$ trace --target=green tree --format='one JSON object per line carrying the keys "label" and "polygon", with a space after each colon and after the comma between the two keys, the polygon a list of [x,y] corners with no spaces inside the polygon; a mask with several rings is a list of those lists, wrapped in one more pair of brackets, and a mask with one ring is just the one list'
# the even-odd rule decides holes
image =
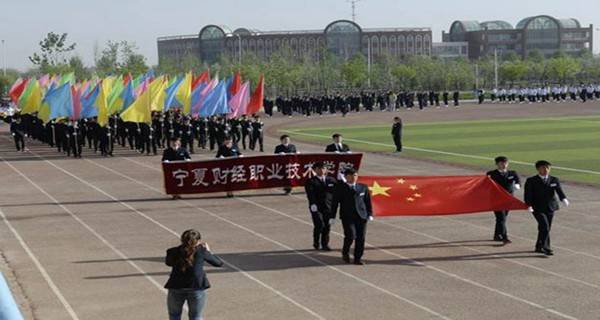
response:
{"label": "green tree", "polygon": [[357,88],[362,86],[366,82],[368,74],[367,73],[367,68],[366,59],[362,54],[357,54],[342,65],[341,71],[342,77],[347,87],[352,88]]}
{"label": "green tree", "polygon": [[499,68],[499,73],[503,80],[508,81],[512,86],[516,82],[524,79],[527,74],[528,70],[528,66],[525,62],[516,60],[518,61],[507,62],[503,63]]}
{"label": "green tree", "polygon": [[67,44],[68,33],[58,34],[50,31],[44,39],[39,42],[40,48],[40,52],[33,53],[32,56],[29,56],[29,60],[35,65],[39,67],[42,73],[52,73],[57,66],[63,66],[67,64],[69,53],[75,49],[76,43]]}
{"label": "green tree", "polygon": [[91,78],[91,73],[89,69],[84,66],[83,62],[79,56],[74,56],[70,58],[68,66],[69,71],[74,73],[76,79],[87,79]]}
{"label": "green tree", "polygon": [[573,80],[577,74],[581,71],[581,63],[575,59],[567,56],[561,57],[553,58],[547,61],[548,77],[561,84],[565,84],[568,80]]}

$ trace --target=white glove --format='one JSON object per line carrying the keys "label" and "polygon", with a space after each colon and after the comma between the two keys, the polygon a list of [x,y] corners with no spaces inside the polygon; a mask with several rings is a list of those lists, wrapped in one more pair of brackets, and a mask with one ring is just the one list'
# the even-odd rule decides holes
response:
{"label": "white glove", "polygon": [[528,210],[529,212],[533,213],[534,211],[532,207],[529,207]]}
{"label": "white glove", "polygon": [[318,209],[316,204],[312,204],[310,207],[310,211],[314,213],[318,212]]}
{"label": "white glove", "polygon": [[562,201],[562,202],[567,208],[570,204],[570,203],[568,199],[566,198],[565,197]]}
{"label": "white glove", "polygon": [[521,188],[520,183],[519,185],[518,183],[514,185],[514,187],[516,190],[520,190]]}
{"label": "white glove", "polygon": [[330,219],[329,220],[329,224],[330,226],[335,225],[336,221],[336,219],[332,219],[334,218]]}
{"label": "white glove", "polygon": [[373,221],[374,219],[374,217],[373,216],[369,216],[368,219],[368,221]]}

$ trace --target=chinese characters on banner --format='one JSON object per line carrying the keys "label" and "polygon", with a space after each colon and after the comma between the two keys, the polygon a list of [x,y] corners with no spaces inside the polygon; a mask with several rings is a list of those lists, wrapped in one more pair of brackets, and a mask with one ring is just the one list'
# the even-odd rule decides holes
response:
{"label": "chinese characters on banner", "polygon": [[190,194],[232,191],[293,186],[304,186],[305,181],[314,175],[312,165],[316,162],[322,162],[329,166],[331,175],[337,177],[338,172],[343,172],[347,167],[359,168],[362,157],[361,153],[351,154],[322,153],[324,154],[298,154],[272,155],[236,158],[217,159],[204,161],[186,161],[164,162],[163,167],[165,190],[167,194]]}

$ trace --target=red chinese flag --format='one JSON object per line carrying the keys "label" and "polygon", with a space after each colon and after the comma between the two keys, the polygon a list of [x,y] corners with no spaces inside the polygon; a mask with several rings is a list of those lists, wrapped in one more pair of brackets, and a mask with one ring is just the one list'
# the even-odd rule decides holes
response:
{"label": "red chinese flag", "polygon": [[240,90],[241,86],[241,76],[239,71],[236,73],[230,86],[229,89],[230,94],[233,96]]}
{"label": "red chinese flag", "polygon": [[251,97],[251,99],[247,107],[246,114],[252,114],[256,113],[260,110],[263,105],[264,87],[264,77],[265,76],[261,75],[259,82],[256,88]]}
{"label": "red chinese flag", "polygon": [[527,209],[527,205],[521,201],[515,198],[487,176],[403,176],[360,176],[359,182],[367,185],[370,191],[374,216],[419,216],[448,215],[505,210],[522,210]]}
{"label": "red chinese flag", "polygon": [[196,88],[200,83],[208,83],[209,79],[209,75],[208,71],[203,71],[198,77],[193,79],[192,84],[192,90]]}
{"label": "red chinese flag", "polygon": [[23,92],[28,82],[28,80],[20,80],[20,82],[13,85],[10,90],[9,93],[10,98],[12,99],[14,103],[17,103],[19,98]]}

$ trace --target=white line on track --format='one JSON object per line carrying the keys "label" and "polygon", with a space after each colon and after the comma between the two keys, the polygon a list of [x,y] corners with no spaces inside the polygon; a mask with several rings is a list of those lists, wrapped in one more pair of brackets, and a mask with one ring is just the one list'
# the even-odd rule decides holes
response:
{"label": "white line on track", "polygon": [[[165,289],[142,269],[120,251],[113,246],[94,230],[51,196],[10,164],[5,162],[22,176],[36,186],[36,187],[45,194],[97,237],[137,270],[141,274],[145,277],[162,291],[166,293]],[[61,167],[29,150],[33,155],[70,176],[78,180],[82,183],[103,194],[109,198],[115,201],[155,224],[170,233],[179,239],[179,234],[173,230],[169,228],[138,210],[107,193],[103,190],[83,179],[69,172]],[[273,292],[284,299],[310,314],[317,319],[326,319],[312,310],[258,279],[249,274],[238,267],[224,260],[223,262],[228,266]],[[86,159],[88,161],[93,162]]]}
{"label": "white line on track", "polygon": [[9,229],[13,234],[41,274],[44,279],[52,291],[57,297],[69,315],[71,319],[75,320],[79,320],[79,318],[60,290],[56,285],[46,270],[42,265],[18,232],[12,225],[0,208],[0,215],[2,219]]}
{"label": "white line on track", "polygon": [[[467,154],[443,151],[439,150],[405,146],[402,147],[406,149],[430,153],[446,155],[458,157],[475,159],[482,160],[491,161],[494,159],[487,157]],[[552,165],[552,169],[556,169],[580,173],[585,173],[597,175],[600,175],[600,171],[589,170],[557,166]],[[351,141],[363,144],[368,144],[381,146],[388,147],[395,147],[391,144],[381,143],[371,141],[356,139],[348,138],[344,138],[345,141]],[[282,130],[282,132],[291,133],[291,134],[307,136],[322,138],[329,138],[329,136],[317,134],[313,134],[307,133],[291,130]],[[524,165],[528,165],[532,166],[535,164],[527,162],[515,160],[511,160],[512,164],[513,163]]]}
{"label": "white line on track", "polygon": [[[366,243],[366,245],[382,252],[414,263],[450,277],[470,284],[477,287],[484,289],[523,303],[535,308],[546,311],[553,314],[566,319],[577,319],[573,317],[555,310],[525,299],[475,281],[430,265],[427,265],[421,262],[385,249]],[[257,203],[251,200],[239,198],[234,199],[252,204],[258,207],[278,214],[289,218],[296,221],[310,226],[310,223],[273,208]],[[162,191],[136,179],[117,172],[120,175],[141,185],[143,185],[158,192],[163,193]],[[123,158],[125,159],[156,171],[160,171],[161,170],[137,161],[129,158]],[[344,236],[337,232],[332,232],[340,237]],[[111,171],[116,172],[112,169],[106,168]],[[200,210],[204,211],[204,209],[198,208]]]}

